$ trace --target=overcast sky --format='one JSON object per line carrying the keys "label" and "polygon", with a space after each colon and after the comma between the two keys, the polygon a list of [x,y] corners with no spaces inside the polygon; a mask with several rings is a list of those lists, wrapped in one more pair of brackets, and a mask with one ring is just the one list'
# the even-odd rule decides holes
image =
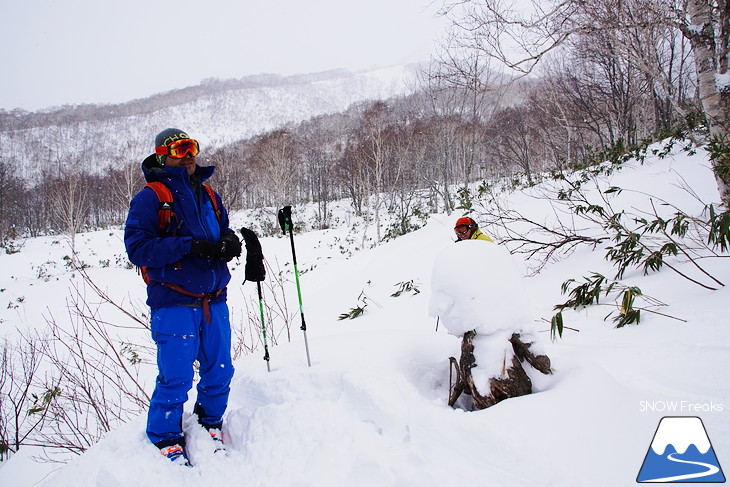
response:
{"label": "overcast sky", "polygon": [[262,73],[290,74],[315,72],[335,68],[358,70],[427,59],[443,29],[443,20],[434,16],[435,6],[428,0],[67,0],[0,0],[0,43],[3,53],[0,80],[0,108],[33,110],[66,104],[122,102],[196,84],[206,78],[233,78]]}

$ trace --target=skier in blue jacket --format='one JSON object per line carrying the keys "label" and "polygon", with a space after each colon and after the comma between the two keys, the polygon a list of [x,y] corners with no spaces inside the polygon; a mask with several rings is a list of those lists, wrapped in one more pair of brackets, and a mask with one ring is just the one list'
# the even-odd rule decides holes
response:
{"label": "skier in blue jacket", "polygon": [[147,437],[168,458],[177,464],[189,465],[182,426],[183,408],[194,380],[194,362],[198,360],[200,379],[197,386],[197,396],[193,412],[202,426],[208,430],[216,450],[224,449],[222,426],[234,370],[231,358],[231,334],[225,289],[231,278],[226,262],[241,255],[241,243],[229,226],[228,215],[217,193],[205,190],[203,182],[212,176],[215,166],[200,167],[196,161],[200,146],[183,131],[171,128],[160,132],[155,139],[155,153],[143,161],[142,170],[147,183],[162,182],[172,196],[172,210],[164,228],[158,213],[162,206],[160,198],[152,188],[146,187],[136,194],[131,201],[125,228],[125,245],[130,261],[143,270],[147,284],[147,302],[151,311],[151,334],[157,346],[158,377],[150,403],[147,425]]}

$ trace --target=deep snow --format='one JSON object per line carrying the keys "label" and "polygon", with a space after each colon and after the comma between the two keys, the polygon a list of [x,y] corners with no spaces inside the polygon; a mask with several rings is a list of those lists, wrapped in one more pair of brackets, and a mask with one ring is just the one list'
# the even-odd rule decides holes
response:
{"label": "deep snow", "polygon": [[[613,276],[602,249],[581,248],[562,261],[549,263],[539,274],[527,278],[529,265],[515,257],[475,260],[490,243],[454,244],[452,226],[458,215],[434,215],[423,229],[370,249],[350,252],[356,241],[349,225],[295,236],[312,363],[308,368],[297,316],[292,325],[290,344],[282,334],[271,348],[271,372],[267,372],[261,349],[238,360],[225,427],[230,447],[226,456],[214,454],[208,438],[188,415],[186,426],[194,469],[171,466],[144,437],[144,414],[120,427],[66,466],[31,463],[28,447],[0,467],[0,485],[185,487],[203,485],[282,486],[414,486],[499,485],[505,487],[538,486],[615,486],[633,485],[660,419],[665,416],[701,416],[721,466],[730,466],[730,379],[727,362],[730,340],[727,313],[730,290],[707,291],[664,271],[643,278],[640,271],[627,271],[625,280],[668,305],[660,311],[685,321],[644,313],[641,324],[615,329],[602,306],[565,312],[566,325],[579,331],[566,330],[562,339],[551,342],[548,331],[553,305],[566,301],[559,288],[569,278],[579,279],[593,270]],[[484,411],[470,412],[448,407],[449,356],[459,356],[460,339],[449,331],[474,318],[503,325],[529,327],[552,362],[554,375],[534,377],[535,394],[504,401]],[[48,313],[63,319],[71,276],[60,258],[69,252],[62,239],[45,237],[26,241],[20,253],[0,256],[2,300],[0,315],[3,334],[13,335],[15,328],[43,327]],[[661,160],[651,156],[643,166],[631,161],[606,184],[663,195],[688,207],[697,204],[680,186],[688,183],[705,202],[718,201],[717,191],[704,154],[689,156],[682,152]],[[94,280],[117,298],[140,303],[145,292],[134,270],[96,264],[123,255],[121,229],[79,235],[76,242]],[[229,300],[234,321],[247,314],[243,302],[256,294],[255,286],[243,282],[243,264],[235,267]],[[291,258],[288,238],[266,237],[260,238],[267,261],[284,266]],[[546,203],[522,191],[509,196],[511,206],[550,218]],[[726,284],[730,283],[730,264],[727,257],[703,262]],[[420,292],[391,297],[401,283],[413,281]],[[626,205],[640,205],[647,195],[625,191]],[[366,303],[363,316],[339,321],[340,315]],[[500,286],[513,265],[522,274],[509,286]],[[290,279],[287,288],[290,310],[296,309],[296,289]],[[233,215],[233,227],[251,226],[244,215]],[[462,291],[473,289],[472,306],[464,305]],[[294,223],[304,210],[294,208]],[[453,252],[464,250],[465,263]]]}

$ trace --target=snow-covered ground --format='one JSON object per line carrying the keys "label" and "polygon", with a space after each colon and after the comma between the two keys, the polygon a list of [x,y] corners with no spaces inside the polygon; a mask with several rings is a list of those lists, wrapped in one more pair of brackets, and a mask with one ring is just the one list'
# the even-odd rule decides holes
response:
{"label": "snow-covered ground", "polygon": [[[604,306],[564,312],[567,328],[562,339],[550,341],[549,324],[554,305],[565,301],[560,284],[597,272],[614,276],[601,248],[582,247],[565,260],[549,263],[538,275],[527,277],[527,264],[493,244],[478,242],[463,247],[467,260],[454,256],[453,223],[459,215],[434,215],[423,229],[370,249],[349,252],[356,241],[349,225],[295,236],[312,366],[308,368],[291,273],[285,285],[289,309],[295,317],[289,342],[281,334],[272,348],[269,373],[261,349],[238,359],[225,427],[229,448],[227,455],[214,454],[209,440],[189,415],[186,422],[192,470],[169,464],[146,439],[144,414],[116,429],[67,465],[37,464],[28,459],[34,449],[25,448],[0,467],[0,486],[127,486],[183,487],[205,485],[275,486],[418,486],[497,485],[505,487],[538,486],[618,486],[634,484],[660,419],[665,416],[700,416],[721,466],[730,466],[730,330],[727,310],[730,299],[730,261],[727,257],[702,261],[726,287],[709,292],[666,271],[643,277],[641,271],[628,270],[624,280],[667,305],[660,311],[675,318],[643,313],[641,323],[615,330]],[[487,326],[493,320],[530,329],[552,361],[553,376],[533,375],[534,394],[502,401],[492,408],[474,412],[448,407],[449,357],[460,354],[460,338],[449,333],[463,317]],[[0,325],[5,336],[33,327],[43,328],[48,315],[63,320],[73,273],[62,264],[68,248],[62,239],[46,237],[25,241],[20,253],[0,256]],[[696,204],[680,186],[687,182],[705,202],[718,202],[717,190],[705,156],[680,153],[661,160],[650,156],[644,165],[630,162],[609,183]],[[130,303],[144,303],[144,287],[135,271],[116,264],[124,255],[121,229],[79,235],[76,244],[92,278],[113,297]],[[257,299],[255,285],[243,282],[243,261],[235,268],[229,294],[233,320],[240,323],[249,312],[243,302]],[[270,264],[290,269],[291,253],[287,237],[262,237],[263,252]],[[550,213],[545,202],[516,192],[508,200],[530,214]],[[365,309],[360,317],[342,320],[338,317],[359,305]],[[392,297],[402,284],[410,282],[418,289]],[[647,196],[624,191],[632,206]],[[233,215],[234,229],[249,223],[244,215]],[[469,305],[462,290],[478,289]],[[154,369],[149,368],[147,388],[152,391]],[[438,324],[433,312],[445,314]],[[431,275],[440,276],[435,287]]]}

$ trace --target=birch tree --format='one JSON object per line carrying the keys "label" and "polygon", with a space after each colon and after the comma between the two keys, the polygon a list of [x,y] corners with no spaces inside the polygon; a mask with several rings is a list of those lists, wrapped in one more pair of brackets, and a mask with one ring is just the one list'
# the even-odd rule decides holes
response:
{"label": "birch tree", "polygon": [[[700,101],[709,127],[711,136],[725,145],[729,143],[730,121],[730,82],[728,70],[728,60],[730,36],[730,4],[723,0],[686,0],[687,15],[680,18],[680,27],[683,33],[691,42],[697,72]],[[723,203],[730,208],[730,159],[726,153],[722,156],[713,158],[713,169]]]}
{"label": "birch tree", "polygon": [[69,238],[71,251],[75,253],[75,237],[83,228],[89,213],[90,204],[87,185],[84,176],[76,165],[69,165],[58,180],[55,190],[51,195],[53,216],[56,226],[62,230]]}

